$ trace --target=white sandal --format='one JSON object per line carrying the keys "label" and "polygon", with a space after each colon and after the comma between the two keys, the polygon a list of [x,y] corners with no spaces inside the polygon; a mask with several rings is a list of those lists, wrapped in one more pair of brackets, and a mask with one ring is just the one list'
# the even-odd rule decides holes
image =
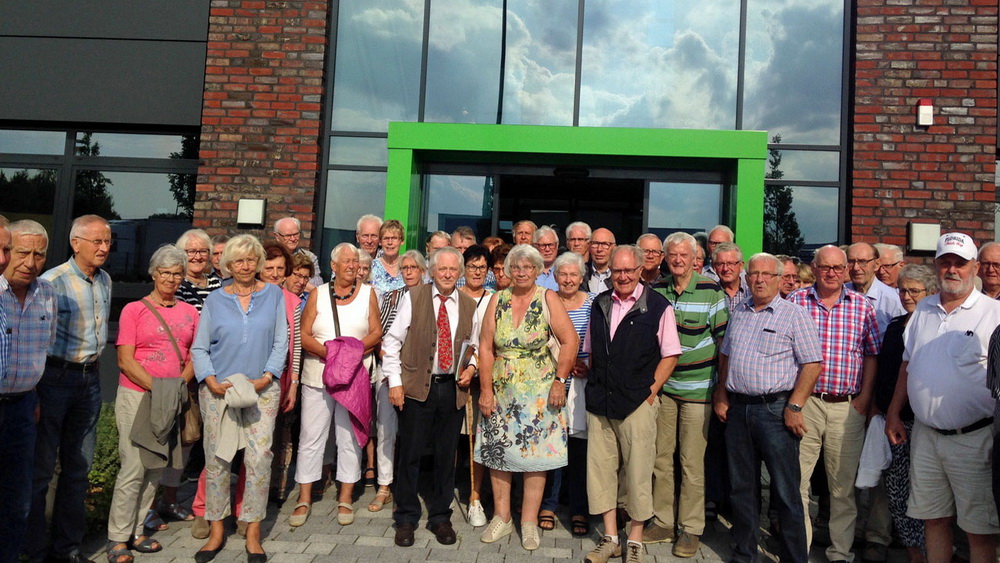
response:
{"label": "white sandal", "polygon": [[[352,504],[342,502],[338,504],[338,513],[337,518],[338,524],[344,526],[352,524],[354,521],[354,508]],[[339,512],[339,508],[346,508],[350,510],[350,512],[345,514]]]}
{"label": "white sandal", "polygon": [[[289,525],[292,527],[299,527],[305,524],[311,513],[311,503],[301,502],[295,506],[292,513],[289,517]],[[297,515],[293,512],[303,507],[307,509],[304,514]]]}

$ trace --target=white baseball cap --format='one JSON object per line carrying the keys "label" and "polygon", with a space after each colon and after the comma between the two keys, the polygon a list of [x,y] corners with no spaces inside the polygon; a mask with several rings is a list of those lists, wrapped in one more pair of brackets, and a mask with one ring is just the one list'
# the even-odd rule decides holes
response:
{"label": "white baseball cap", "polygon": [[963,233],[955,232],[942,234],[938,239],[935,260],[945,254],[954,254],[968,260],[973,260],[977,259],[978,251],[976,246],[971,237]]}

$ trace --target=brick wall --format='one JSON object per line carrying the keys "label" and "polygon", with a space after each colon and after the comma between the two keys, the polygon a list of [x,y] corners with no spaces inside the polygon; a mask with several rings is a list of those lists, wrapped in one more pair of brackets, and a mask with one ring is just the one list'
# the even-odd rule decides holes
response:
{"label": "brick wall", "polygon": [[199,171],[194,224],[212,233],[235,233],[237,201],[243,197],[267,199],[267,225],[263,232],[268,234],[275,219],[291,214],[302,221],[302,245],[308,245],[313,233],[315,200],[321,153],[320,149],[324,56],[327,40],[328,0],[296,1],[212,0],[208,36],[205,90],[203,99]]}
{"label": "brick wall", "polygon": [[[997,145],[997,87],[998,4],[996,0],[857,0],[857,16],[852,185],[848,220],[850,241],[881,241],[905,245],[907,222],[941,222],[943,230],[960,230],[973,236],[979,242],[994,239],[994,208],[996,200],[994,174]],[[916,106],[920,98],[930,98],[934,107],[934,124],[925,128],[916,128]]]}

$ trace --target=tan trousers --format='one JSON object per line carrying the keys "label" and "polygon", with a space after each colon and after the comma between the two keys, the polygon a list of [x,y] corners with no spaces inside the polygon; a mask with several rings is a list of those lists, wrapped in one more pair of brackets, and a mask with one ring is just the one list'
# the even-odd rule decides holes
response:
{"label": "tan trousers", "polygon": [[115,406],[116,424],[119,434],[119,452],[121,465],[117,477],[108,519],[108,540],[123,543],[128,541],[131,537],[144,535],[143,522],[144,516],[151,505],[163,470],[159,469],[151,470],[144,467],[141,461],[139,449],[131,443],[130,434],[143,392],[118,386]]}
{"label": "tan trousers", "polygon": [[857,511],[855,499],[855,481],[864,439],[865,418],[853,408],[850,401],[839,403],[828,403],[811,396],[804,406],[803,411],[807,432],[800,443],[801,493],[806,516],[807,545],[811,546],[812,528],[809,512],[810,494],[810,478],[816,466],[821,450],[824,454],[826,472],[830,490],[830,511],[829,530],[832,545],[825,552],[830,561],[844,560],[850,563],[855,559],[851,549],[854,539]]}
{"label": "tan trousers", "polygon": [[619,474],[626,485],[626,509],[633,520],[646,520],[653,516],[652,489],[652,476],[655,441],[655,423],[657,404],[655,399],[652,406],[644,400],[625,420],[614,420],[588,412],[587,491],[590,513],[601,514],[616,508],[617,504]]}
{"label": "tan trousers", "polygon": [[[697,403],[681,401],[666,395],[661,395],[657,418],[656,456],[653,473],[654,523],[662,528],[675,529],[675,509],[677,529],[699,537],[703,534],[705,526],[705,469],[704,465],[709,419],[712,407],[710,403]],[[678,448],[681,467],[681,479],[680,494],[675,503],[675,484],[674,455]]]}

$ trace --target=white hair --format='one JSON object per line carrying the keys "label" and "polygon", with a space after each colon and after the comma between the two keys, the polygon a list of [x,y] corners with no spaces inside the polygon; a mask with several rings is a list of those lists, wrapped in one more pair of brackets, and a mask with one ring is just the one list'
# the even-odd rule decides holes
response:
{"label": "white hair", "polygon": [[532,242],[536,244],[540,241],[543,236],[550,235],[555,238],[555,243],[558,247],[559,243],[559,237],[555,230],[549,226],[545,225],[537,228],[533,234],[532,238]]}
{"label": "white hair", "polygon": [[105,226],[110,227],[110,226],[107,220],[97,215],[90,214],[78,217],[73,221],[70,232],[70,240],[77,238],[82,238],[83,230],[91,225],[97,223],[103,224]]}
{"label": "white hair", "polygon": [[183,270],[187,264],[187,258],[186,253],[177,246],[169,244],[166,244],[159,247],[153,254],[150,259],[148,272],[150,276],[153,276],[159,268],[170,268],[180,266]]}
{"label": "white hair", "polygon": [[47,251],[49,241],[47,232],[41,224],[35,221],[28,219],[22,219],[9,224],[7,228],[11,235],[12,241],[15,237],[24,235],[33,236],[40,236],[44,238],[45,242],[45,250]]}
{"label": "white hair", "polygon": [[380,228],[383,222],[382,218],[372,214],[365,214],[360,217],[357,222],[356,227],[356,233],[360,233],[362,227],[364,223],[369,222],[374,222],[378,224]]}
{"label": "white hair", "polygon": [[687,243],[690,247],[692,254],[696,255],[698,244],[694,236],[682,231],[678,231],[672,233],[665,238],[663,242],[663,249],[666,254],[669,246],[678,244]]}
{"label": "white hair", "polygon": [[719,224],[714,227],[708,231],[709,238],[713,232],[719,231],[724,233],[728,238],[730,242],[734,241],[735,237],[734,233],[729,227],[725,225]]}
{"label": "white hair", "polygon": [[464,258],[461,252],[460,252],[455,247],[447,246],[439,249],[430,255],[428,261],[428,268],[433,272],[441,255],[449,254],[453,255],[457,258],[459,267],[459,277],[464,276]]}
{"label": "white hair", "polygon": [[330,254],[330,258],[332,262],[338,262],[341,254],[346,251],[349,252],[353,252],[356,256],[359,252],[359,248],[354,245],[348,242],[342,242],[334,247]]}
{"label": "white hair", "polygon": [[192,238],[202,242],[206,248],[211,249],[212,245],[211,239],[205,231],[201,229],[191,229],[184,232],[177,240],[175,244],[178,249],[185,250],[188,243]]}
{"label": "white hair", "polygon": [[583,229],[586,238],[590,239],[592,235],[592,229],[587,223],[580,221],[575,222],[571,223],[566,227],[565,231],[567,238],[569,237],[571,232],[576,229]]}
{"label": "white hair", "polygon": [[290,217],[284,217],[279,219],[275,221],[274,226],[274,232],[278,234],[279,225],[284,221],[292,221],[296,228],[301,231],[301,224],[300,220],[294,217],[288,216]]}

